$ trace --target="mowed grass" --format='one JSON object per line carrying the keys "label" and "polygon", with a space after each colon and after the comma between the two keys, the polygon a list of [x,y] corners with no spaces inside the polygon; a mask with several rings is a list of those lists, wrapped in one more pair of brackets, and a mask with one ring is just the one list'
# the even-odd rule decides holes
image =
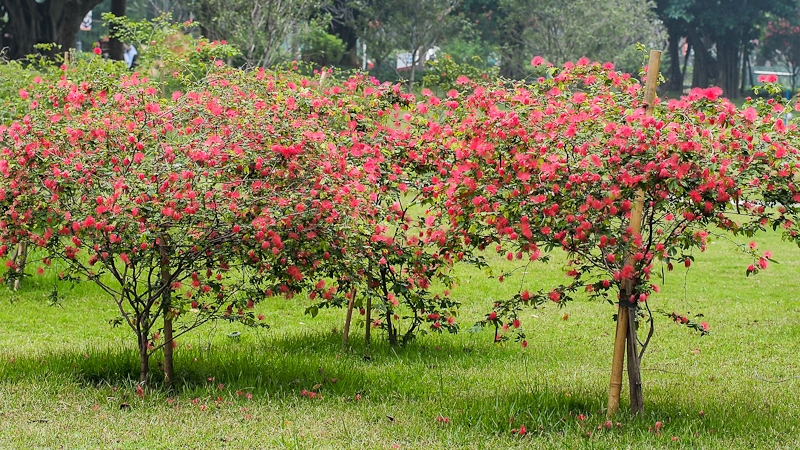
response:
{"label": "mowed grass", "polygon": [[[30,278],[21,292],[0,291],[0,448],[449,448],[786,448],[800,448],[800,378],[800,312],[800,251],[771,233],[758,240],[779,262],[755,277],[743,276],[749,261],[725,241],[711,243],[688,272],[681,268],[667,274],[662,291],[650,301],[654,310],[703,313],[713,333],[702,338],[664,317],[656,316],[656,334],[642,362],[646,414],[632,419],[627,411],[627,385],[623,391],[623,407],[609,430],[603,427],[609,382],[614,306],[583,299],[561,308],[554,304],[525,311],[523,323],[530,345],[493,344],[491,332],[425,336],[405,347],[390,348],[377,332],[369,349],[364,344],[363,319],[352,332],[350,348],[342,349],[343,310],[322,311],[315,319],[303,314],[307,299],[274,299],[257,307],[272,328],[256,331],[220,321],[179,340],[176,367],[180,381],[172,393],[156,387],[137,396],[138,363],[131,332],[126,327],[112,328],[107,322],[116,316],[115,307],[90,285],[62,286],[63,306],[49,306],[48,297],[54,278]],[[466,266],[459,269],[461,283],[452,293],[464,303],[458,318],[464,331],[489,311],[493,300],[507,297],[520,288],[534,289],[562,281],[562,259],[546,264],[532,264],[523,281],[520,269],[502,283]],[[496,274],[517,266],[500,258],[491,258]],[[510,432],[522,425],[529,431],[524,437]],[[156,356],[151,364],[156,378],[160,375]],[[238,339],[227,337],[231,331],[242,331]],[[315,399],[303,394],[304,390],[319,394]]]}

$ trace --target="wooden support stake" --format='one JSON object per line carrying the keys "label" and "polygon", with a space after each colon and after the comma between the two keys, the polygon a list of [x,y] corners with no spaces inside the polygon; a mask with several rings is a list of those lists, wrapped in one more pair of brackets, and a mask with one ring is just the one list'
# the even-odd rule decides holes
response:
{"label": "wooden support stake", "polygon": [[617,324],[612,362],[612,371],[610,385],[610,390],[607,411],[607,417],[610,417],[618,411],[620,402],[622,383],[622,376],[624,364],[625,349],[625,345],[627,333],[628,315],[628,308],[620,305],[618,311]]}
{"label": "wooden support stake", "polygon": [[[607,416],[610,417],[619,410],[622,381],[623,366],[627,339],[628,369],[631,392],[631,404],[634,414],[643,411],[643,398],[641,394],[641,381],[636,346],[635,315],[635,307],[628,306],[635,287],[632,280],[627,280],[621,288],[613,356]],[[660,63],[661,51],[651,50],[650,55],[645,90],[645,114],[650,117],[653,113]],[[630,224],[633,236],[641,235],[641,228],[645,194],[642,190],[637,190],[634,207],[631,213]],[[625,264],[634,265],[633,255],[627,254]]]}
{"label": "wooden support stake", "polygon": [[[22,241],[17,244],[16,250],[14,255],[13,260],[17,265],[17,272],[23,277],[27,261],[28,252],[28,248],[27,241]],[[14,290],[16,291],[20,289],[21,281],[19,277],[14,280]]]}

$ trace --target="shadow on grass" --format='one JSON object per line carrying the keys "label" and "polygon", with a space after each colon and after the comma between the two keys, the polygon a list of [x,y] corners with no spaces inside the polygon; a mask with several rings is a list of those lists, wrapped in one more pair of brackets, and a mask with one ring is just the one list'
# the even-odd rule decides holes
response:
{"label": "shadow on grass", "polygon": [[[180,346],[174,355],[178,382],[169,393],[161,386],[160,354],[151,359],[151,377],[156,393],[187,398],[230,396],[236,391],[269,401],[284,401],[290,404],[306,401],[304,392],[312,392],[334,402],[351,402],[358,396],[374,403],[408,403],[433,416],[444,414],[489,433],[506,433],[523,423],[532,433],[590,432],[605,421],[604,411],[607,394],[603,384],[594,383],[566,392],[567,381],[549,378],[553,373],[525,366],[503,373],[503,369],[517,354],[502,348],[452,342],[433,345],[423,340],[400,348],[392,348],[381,342],[371,346],[368,358],[362,341],[343,351],[340,333],[275,336],[267,334],[240,340],[228,339],[216,340],[209,346]],[[139,377],[139,361],[134,347],[91,347],[81,351],[61,352],[44,351],[28,355],[0,354],[0,379],[5,383],[34,382],[45,379],[60,379],[84,389],[133,388]],[[746,401],[736,408],[718,407],[714,419],[692,416],[685,412],[701,410],[688,395],[678,396],[662,393],[656,398],[647,399],[647,414],[633,420],[623,412],[618,419],[625,423],[638,423],[640,428],[659,421],[683,422],[693,430],[719,429],[727,422],[746,424],[763,422],[763,409]],[[769,423],[780,428],[779,421]]]}
{"label": "shadow on grass", "polygon": [[[367,348],[363,341],[353,340],[348,348],[343,348],[341,333],[331,332],[284,336],[258,334],[247,339],[226,338],[224,333],[206,343],[180,346],[175,350],[175,366],[179,391],[203,389],[209,386],[209,378],[214,378],[215,384],[222,383],[245,385],[257,390],[275,393],[309,389],[322,381],[336,379],[330,388],[335,393],[362,393],[370,389],[381,389],[396,385],[392,371],[439,371],[446,366],[464,367],[487,364],[496,359],[498,354],[489,354],[486,349],[449,342],[433,345],[418,341],[403,347],[391,347],[381,341]],[[139,379],[139,363],[137,351],[133,346],[111,348],[97,345],[65,352],[42,350],[32,354],[0,353],[0,378],[11,381],[51,374],[67,376],[79,383],[97,386],[103,384],[115,385]],[[160,381],[163,377],[161,352],[157,352],[150,360],[152,385],[162,390]],[[413,377],[399,385],[408,387],[414,385]]]}

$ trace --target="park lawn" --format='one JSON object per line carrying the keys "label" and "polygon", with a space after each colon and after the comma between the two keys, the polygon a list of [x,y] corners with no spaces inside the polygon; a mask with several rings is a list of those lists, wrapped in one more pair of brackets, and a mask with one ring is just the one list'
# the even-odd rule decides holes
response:
{"label": "park lawn", "polygon": [[[800,251],[771,233],[758,240],[780,262],[754,277],[744,277],[749,260],[726,241],[712,242],[689,270],[668,271],[662,291],[651,300],[652,310],[703,313],[713,334],[701,337],[656,313],[655,336],[642,362],[646,414],[631,419],[624,404],[609,430],[604,427],[614,326],[612,305],[581,299],[562,308],[554,304],[524,311],[523,322],[530,346],[523,348],[518,343],[493,344],[491,332],[463,333],[491,309],[491,301],[509,296],[521,287],[531,290],[561,281],[563,260],[531,265],[523,281],[520,269],[500,283],[471,268],[459,268],[461,284],[451,292],[462,301],[460,335],[427,335],[405,347],[390,348],[377,332],[369,349],[364,345],[363,320],[352,333],[350,349],[342,350],[343,310],[322,311],[315,319],[302,313],[309,300],[276,298],[256,307],[272,328],[255,330],[220,321],[179,340],[175,358],[179,384],[171,394],[157,388],[136,394],[138,364],[132,333],[124,327],[112,328],[107,322],[116,316],[114,306],[90,285],[62,286],[60,307],[48,305],[54,278],[31,278],[21,292],[0,291],[0,448],[485,448],[797,448],[800,444],[800,298]],[[516,265],[492,256],[495,275]],[[511,432],[522,425],[528,430],[524,437]],[[227,337],[232,330],[243,333],[237,338]]]}

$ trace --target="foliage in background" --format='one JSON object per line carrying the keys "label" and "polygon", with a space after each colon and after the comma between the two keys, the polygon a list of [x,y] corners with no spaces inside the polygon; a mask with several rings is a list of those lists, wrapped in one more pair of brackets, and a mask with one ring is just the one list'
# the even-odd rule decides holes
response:
{"label": "foliage in background", "polygon": [[[789,18],[797,16],[798,0],[778,0],[766,2],[699,0],[657,0],[657,9],[661,18],[669,27],[670,34],[669,39],[676,43],[684,36],[694,53],[692,87],[705,88],[714,85],[719,86],[726,97],[735,98],[740,96],[740,80],[742,53],[746,56],[750,54],[752,41],[761,37],[762,29],[770,16]],[[677,58],[671,55],[672,64],[678,64]]]}
{"label": "foliage in background", "polygon": [[520,79],[528,72],[530,58],[536,55],[542,56],[557,66],[584,57],[593,61],[612,62],[619,70],[630,73],[637,73],[640,67],[640,59],[636,50],[638,42],[650,48],[659,49],[665,46],[665,34],[653,11],[651,3],[641,0],[618,0],[602,3],[589,0],[552,0],[544,1],[522,0],[502,0],[499,5],[503,71],[504,77]]}
{"label": "foliage in background", "polygon": [[792,81],[791,90],[796,93],[796,79],[800,72],[800,27],[797,23],[800,17],[795,17],[792,21],[782,18],[774,22],[770,22],[767,26],[763,42],[762,52],[766,57],[781,60],[786,63],[792,76]]}
{"label": "foliage in background", "polygon": [[220,61],[229,61],[240,54],[238,50],[224,41],[212,42],[203,37],[196,37],[193,32],[197,30],[197,24],[189,21],[181,24],[174,23],[170,15],[161,16],[152,20],[133,21],[125,17],[118,17],[108,14],[103,16],[110,26],[115,29],[120,40],[134,45],[138,52],[135,62],[139,71],[158,81],[162,94],[166,95],[178,89],[185,84],[202,79]]}
{"label": "foliage in background", "polygon": [[[359,35],[367,44],[367,53],[379,69],[384,63],[394,68],[397,75],[408,80],[408,89],[411,93],[417,77],[417,72],[421,70],[428,50],[432,49],[462,28],[463,22],[459,17],[453,14],[460,0],[428,0],[422,4],[413,0],[403,0],[391,2],[379,2],[363,0],[358,3],[359,12],[353,26],[359,30]],[[396,69],[395,61],[389,59],[397,53],[407,53],[411,56],[406,68]]]}
{"label": "foliage in background", "polygon": [[27,110],[27,102],[20,98],[18,91],[30,85],[35,74],[33,71],[26,69],[22,63],[13,61],[0,61],[0,77],[4,80],[0,85],[0,124],[7,124],[12,120],[24,114]]}
{"label": "foliage in background", "polygon": [[426,71],[423,77],[422,88],[438,89],[442,94],[453,89],[464,91],[471,89],[470,82],[465,80],[480,80],[492,82],[497,79],[499,72],[499,68],[495,67],[486,68],[479,56],[474,56],[469,63],[459,63],[447,53],[434,60],[425,61],[425,65]]}
{"label": "foliage in background", "polygon": [[203,35],[213,41],[225,40],[240,50],[244,63],[252,67],[268,67],[288,59],[297,59],[298,48],[293,44],[291,38],[301,34],[305,25],[326,2],[325,0],[298,0],[294,1],[276,0],[187,0],[183,3],[201,25]]}
{"label": "foliage in background", "polygon": [[307,62],[311,62],[318,66],[324,67],[328,67],[339,63],[344,55],[346,47],[343,41],[337,36],[327,33],[322,25],[315,21],[311,21],[309,26],[302,39],[302,59]]}

